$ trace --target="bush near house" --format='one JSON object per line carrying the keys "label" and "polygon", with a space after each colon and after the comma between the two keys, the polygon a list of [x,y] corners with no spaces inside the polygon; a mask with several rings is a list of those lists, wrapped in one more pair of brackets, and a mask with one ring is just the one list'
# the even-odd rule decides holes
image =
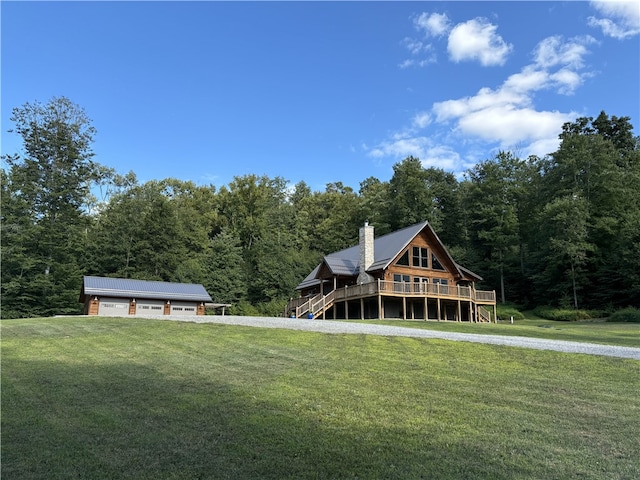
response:
{"label": "bush near house", "polygon": [[546,306],[538,306],[532,311],[538,316],[549,320],[562,321],[572,321],[587,320],[595,318],[600,318],[605,316],[602,311],[596,310],[589,310],[565,308],[557,308]]}
{"label": "bush near house", "polygon": [[640,323],[640,309],[630,307],[620,310],[612,314],[607,320],[609,322],[625,322]]}
{"label": "bush near house", "polygon": [[524,320],[525,316],[524,315],[515,304],[509,303],[503,304],[497,304],[497,315],[499,320],[504,321],[508,321],[512,316],[514,320]]}

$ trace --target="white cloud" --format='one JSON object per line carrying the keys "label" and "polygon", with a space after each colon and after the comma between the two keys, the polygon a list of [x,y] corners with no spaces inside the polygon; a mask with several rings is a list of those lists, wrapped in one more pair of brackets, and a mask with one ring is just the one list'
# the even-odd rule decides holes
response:
{"label": "white cloud", "polygon": [[416,55],[418,54],[423,50],[424,44],[419,40],[414,39],[409,37],[406,37],[403,41],[404,44],[407,49],[412,55]]}
{"label": "white cloud", "polygon": [[414,19],[414,25],[418,31],[424,31],[426,36],[438,37],[447,33],[450,28],[450,22],[446,14],[440,14],[436,13],[430,14],[424,12]]}
{"label": "white cloud", "polygon": [[502,106],[492,107],[472,112],[460,119],[457,127],[466,135],[474,136],[490,142],[499,142],[502,148],[508,148],[517,144],[536,142],[557,137],[563,123],[571,121],[574,116],[558,112],[538,111],[531,108],[520,108],[514,105],[506,105]]}
{"label": "white cloud", "polygon": [[454,122],[454,133],[460,136],[492,143],[498,143],[502,149],[508,149],[516,145],[527,145],[528,154],[546,154],[556,149],[558,145],[558,134],[563,123],[571,121],[578,116],[575,112],[565,113],[554,111],[536,111],[534,104],[534,96],[537,91],[553,89],[560,94],[571,94],[582,84],[584,76],[589,74],[578,72],[584,65],[584,58],[589,52],[585,46],[593,41],[589,37],[565,40],[560,37],[550,37],[541,41],[534,51],[534,63],[526,66],[518,73],[510,75],[498,89],[481,88],[476,95],[434,103],[432,109],[436,122],[443,124]]}
{"label": "white cloud", "polygon": [[556,35],[542,40],[537,46],[534,51],[534,60],[537,66],[541,68],[550,68],[558,65],[562,65],[578,69],[584,67],[584,58],[589,52],[587,46],[596,42],[591,36],[575,37],[568,41],[565,41],[562,36]]}
{"label": "white cloud", "polygon": [[503,65],[512,49],[512,45],[506,43],[501,36],[496,33],[497,26],[490,23],[485,19],[481,18],[477,18],[457,25],[451,30],[448,40],[448,51],[451,59],[455,62],[459,62],[467,60],[477,60],[484,66]]}
{"label": "white cloud", "polygon": [[391,140],[386,142],[382,142],[369,152],[369,155],[376,158],[387,157],[391,157],[398,160],[411,156],[419,158],[425,167],[435,167],[450,171],[456,169],[461,161],[460,156],[452,147],[445,145],[434,145],[432,141],[428,138],[423,136],[412,136],[404,134],[395,134]]}
{"label": "white cloud", "polygon": [[[420,111],[412,116],[403,130],[393,135],[373,148],[367,150],[372,157],[401,159],[411,155],[421,159],[426,166],[435,166],[459,173],[472,161],[497,149],[517,151],[520,156],[536,155],[543,156],[557,150],[560,141],[558,136],[564,123],[574,121],[581,113],[536,109],[535,98],[539,91],[549,91],[563,95],[573,94],[592,73],[588,69],[587,59],[591,52],[591,46],[598,42],[589,35],[566,39],[561,36],[552,36],[541,40],[531,53],[531,62],[518,72],[511,75],[495,88],[482,87],[473,95],[434,102],[429,109]],[[503,64],[512,48],[496,33],[497,27],[481,18],[456,25],[449,33],[449,51],[453,61],[477,60],[484,65]],[[410,65],[416,65],[418,60],[413,58]],[[421,16],[425,25],[428,17]]]}
{"label": "white cloud", "polygon": [[423,156],[419,157],[424,167],[431,167],[440,168],[447,171],[454,170],[461,162],[460,155],[451,147],[443,145],[439,145],[428,149],[424,152]]}
{"label": "white cloud", "polygon": [[592,1],[590,5],[606,18],[589,17],[588,22],[589,26],[601,28],[605,35],[621,40],[635,36],[640,34],[640,2],[637,0],[629,0],[623,1],[620,0]]}
{"label": "white cloud", "polygon": [[397,135],[389,141],[381,143],[369,152],[370,155],[374,157],[385,157],[404,158],[411,155],[419,158],[423,158],[426,151],[430,144],[429,138],[423,137],[405,137],[401,138]]}
{"label": "white cloud", "polygon": [[533,66],[527,66],[519,73],[509,76],[503,84],[503,89],[508,91],[526,93],[544,88],[544,86],[549,82],[549,75],[546,71],[537,69]]}
{"label": "white cloud", "polygon": [[412,121],[412,125],[417,128],[422,129],[429,125],[432,121],[431,116],[429,112],[420,112],[413,117]]}
{"label": "white cloud", "polygon": [[472,113],[482,111],[491,108],[512,105],[528,105],[530,102],[530,98],[524,94],[508,89],[503,89],[496,91],[486,88],[482,88],[475,96],[454,100],[450,100],[434,103],[433,108],[437,121],[442,122],[457,118],[463,118]]}

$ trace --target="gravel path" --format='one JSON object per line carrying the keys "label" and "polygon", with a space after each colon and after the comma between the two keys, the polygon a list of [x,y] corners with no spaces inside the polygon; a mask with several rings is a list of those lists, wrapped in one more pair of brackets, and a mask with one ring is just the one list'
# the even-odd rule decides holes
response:
{"label": "gravel path", "polygon": [[514,336],[508,336],[445,332],[414,328],[324,320],[316,320],[262,317],[226,316],[194,316],[186,317],[153,317],[168,320],[183,321],[199,323],[211,323],[250,326],[266,328],[280,328],[338,334],[369,334],[385,336],[397,336],[421,338],[434,338],[457,341],[462,341],[564,352],[569,353],[577,353],[635,359],[640,360],[640,348],[618,346]]}

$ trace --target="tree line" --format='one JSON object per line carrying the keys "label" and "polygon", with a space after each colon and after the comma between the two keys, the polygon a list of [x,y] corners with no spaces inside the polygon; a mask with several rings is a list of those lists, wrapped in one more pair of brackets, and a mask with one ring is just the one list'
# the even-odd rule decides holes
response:
{"label": "tree line", "polygon": [[292,186],[285,178],[254,175],[239,176],[218,189],[172,178],[139,183],[134,172],[122,174],[95,161],[92,146],[95,129],[84,110],[63,96],[45,103],[28,103],[13,110],[13,132],[23,139],[23,152],[2,155],[1,188],[1,318],[80,313],[79,292],[83,274],[203,284],[216,302],[233,304],[234,313],[278,315],[297,285],[326,254],[357,244],[359,227],[367,220],[379,236],[427,219],[457,262],[485,277],[479,288],[496,290],[499,300],[527,306],[548,305],[606,309],[640,305],[640,138],[634,136],[629,117],[608,116],[604,111],[597,118],[583,117],[562,126],[559,149],[544,157],[519,158],[514,152],[502,151],[469,169],[461,179],[439,168],[425,168],[419,158],[409,157],[394,165],[392,177],[386,181],[371,177],[362,180],[357,191],[339,182],[327,184],[324,191],[314,191],[303,181]]}

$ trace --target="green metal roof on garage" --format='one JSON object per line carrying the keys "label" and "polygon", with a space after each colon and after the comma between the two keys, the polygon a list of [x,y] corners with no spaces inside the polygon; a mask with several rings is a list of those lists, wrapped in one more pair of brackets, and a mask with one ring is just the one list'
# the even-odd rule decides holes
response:
{"label": "green metal roof on garage", "polygon": [[203,286],[199,284],[192,284],[152,281],[105,277],[85,276],[83,280],[83,285],[81,293],[81,299],[85,295],[92,295],[104,297],[124,297],[131,298],[191,301],[212,302],[212,299]]}

